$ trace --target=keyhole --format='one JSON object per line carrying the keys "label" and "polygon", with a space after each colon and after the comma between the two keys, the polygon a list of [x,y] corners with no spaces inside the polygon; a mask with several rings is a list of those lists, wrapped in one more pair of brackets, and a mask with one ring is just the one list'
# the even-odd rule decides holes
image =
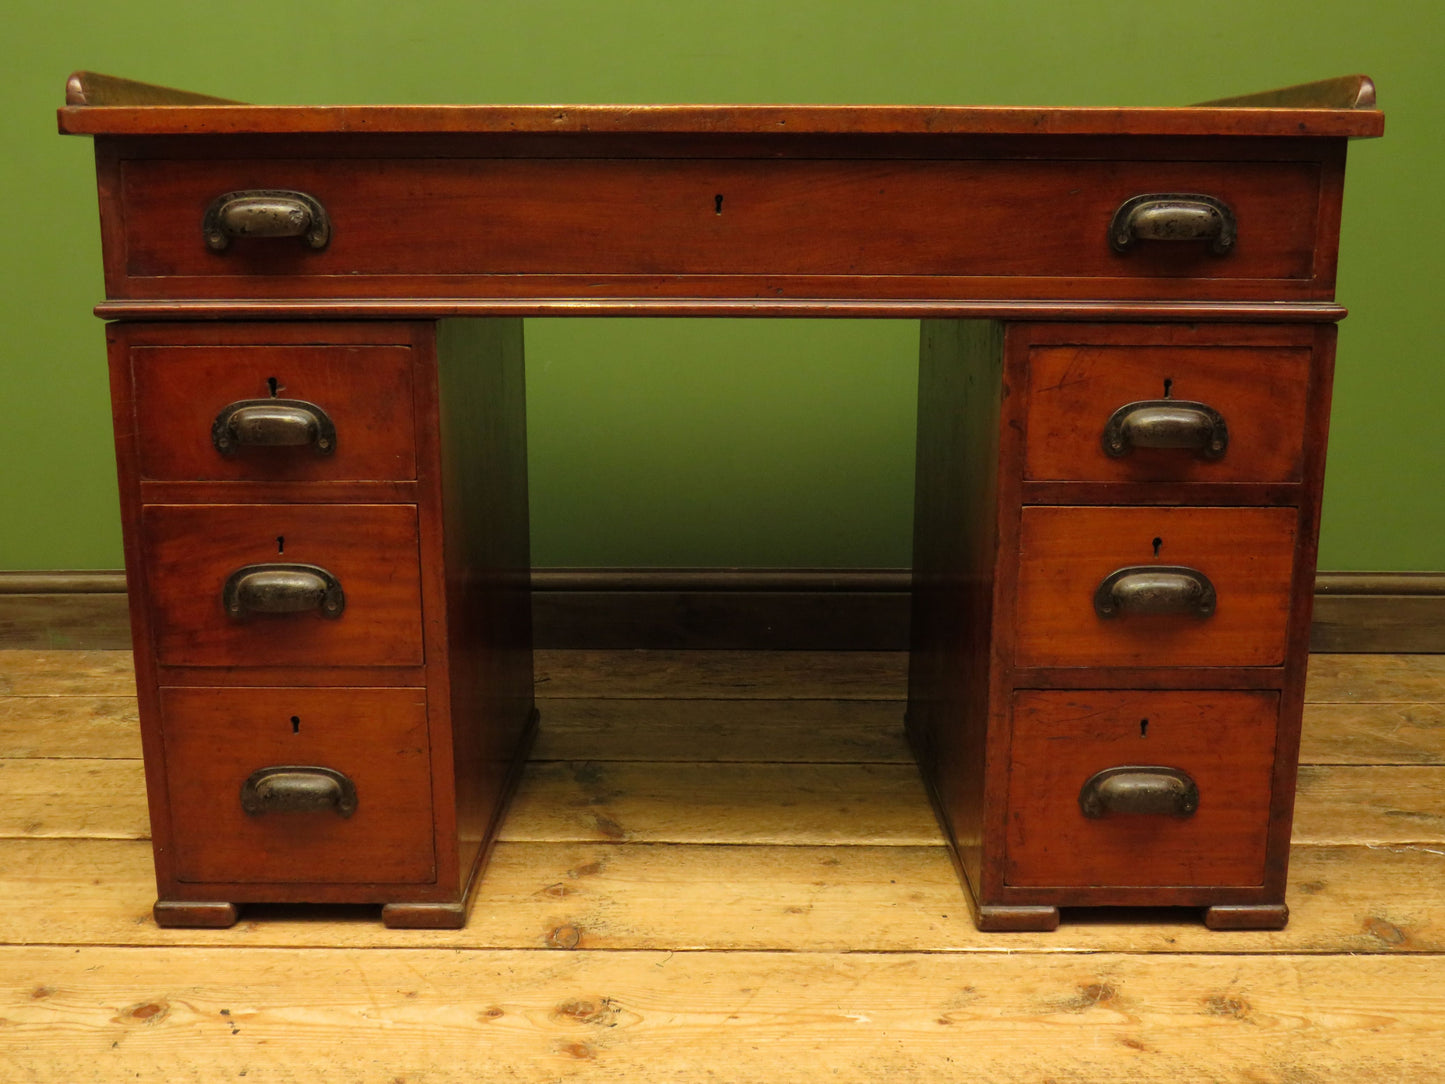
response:
{"label": "keyhole", "polygon": [[1173,379],[1166,378],[1163,383],[1163,398],[1167,399],[1171,398]]}
{"label": "keyhole", "polygon": [[278,550],[277,549],[278,555],[284,554],[284,545],[285,543],[284,536],[277,536],[276,539]]}
{"label": "keyhole", "polygon": [[721,193],[714,196],[715,208],[715,214],[721,215],[724,197]]}
{"label": "keyhole", "polygon": [[1149,724],[1149,718],[1144,718],[1140,720],[1140,737],[1146,737]]}
{"label": "keyhole", "polygon": [[275,398],[278,396],[279,384],[278,379],[274,376],[267,378],[267,383],[269,390],[270,397]]}
{"label": "keyhole", "polygon": [[299,734],[300,724],[299,716],[294,715],[290,717],[293,734]]}
{"label": "keyhole", "polygon": [[1155,537],[1152,541],[1153,554],[1155,557],[1159,556],[1162,545],[1162,537]]}

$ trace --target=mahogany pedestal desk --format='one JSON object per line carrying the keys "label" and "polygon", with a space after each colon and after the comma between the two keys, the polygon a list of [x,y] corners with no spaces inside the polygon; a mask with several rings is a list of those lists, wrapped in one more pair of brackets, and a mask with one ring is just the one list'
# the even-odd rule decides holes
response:
{"label": "mahogany pedestal desk", "polygon": [[527,315],[910,317],[922,320],[909,733],[982,929],[1053,929],[1061,906],[1194,906],[1214,928],[1282,926],[1334,345],[1336,256],[1347,138],[1381,134],[1371,82],[1361,76],[1184,109],[804,107],[257,107],[85,74],[73,77],[59,127],[96,140],[116,444],[161,925],[229,925],[244,901],[378,902],[390,926],[459,926],[537,722],[532,700],[522,323]]}

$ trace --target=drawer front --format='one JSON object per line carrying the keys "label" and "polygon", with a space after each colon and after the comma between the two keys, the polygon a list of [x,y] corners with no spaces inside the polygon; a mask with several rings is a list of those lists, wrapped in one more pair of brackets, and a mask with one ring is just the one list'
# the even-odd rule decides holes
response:
{"label": "drawer front", "polygon": [[1033,480],[1212,482],[1291,482],[1301,480],[1311,351],[1306,347],[1079,345],[1034,346],[1029,353],[1025,478]]}
{"label": "drawer front", "polygon": [[[1014,694],[1006,846],[1006,884],[1031,887],[1136,886],[1256,886],[1264,882],[1279,696],[1276,692],[1024,691]],[[1180,778],[1187,780],[1197,796],[1191,803]]]}
{"label": "drawer front", "polygon": [[[506,276],[758,276],[773,281],[795,277],[917,276],[916,296],[957,294],[957,286],[929,285],[937,277],[1047,279],[1025,296],[1097,296],[1099,288],[1075,279],[1137,280],[1148,284],[1122,293],[1140,296],[1234,297],[1268,279],[1312,290],[1322,173],[1318,163],[1281,161],[1205,162],[1062,160],[549,159],[347,159],[129,160],[121,164],[125,254],[111,292],[118,296],[385,296],[422,289],[405,276],[437,276],[424,290],[430,296],[478,296],[507,291]],[[1222,200],[1237,220],[1237,241],[1221,256],[1209,242],[1142,240],[1123,253],[1110,246],[1111,222],[1127,200],[1149,193],[1196,193]],[[203,242],[206,209],[228,192],[298,190],[323,206],[331,228],[325,247],[313,248],[298,238],[237,237],[217,251]],[[549,280],[544,295],[637,293],[637,285]],[[716,287],[725,294],[752,288],[733,283]],[[447,276],[489,276],[490,285]],[[860,283],[863,296],[878,292],[878,283]]]}
{"label": "drawer front", "polygon": [[411,350],[402,346],[251,345],[247,346],[140,346],[131,350],[141,478],[164,480],[408,480],[416,477]]}
{"label": "drawer front", "polygon": [[142,521],[156,655],[159,665],[214,667],[287,666],[405,666],[423,663],[417,512],[412,505],[253,505],[154,505],[143,508]]}
{"label": "drawer front", "polygon": [[[1130,508],[1033,506],[1022,509],[1016,628],[1016,666],[1023,667],[1132,666],[1276,666],[1284,662],[1298,512],[1291,508]],[[1114,574],[1132,570],[1103,593],[1113,600],[1108,613],[1100,613],[1101,590]],[[1207,616],[1196,592],[1201,579],[1214,594]]]}
{"label": "drawer front", "polygon": [[436,877],[425,689],[310,689],[162,688],[160,704],[177,878],[189,882],[242,883],[429,883]]}

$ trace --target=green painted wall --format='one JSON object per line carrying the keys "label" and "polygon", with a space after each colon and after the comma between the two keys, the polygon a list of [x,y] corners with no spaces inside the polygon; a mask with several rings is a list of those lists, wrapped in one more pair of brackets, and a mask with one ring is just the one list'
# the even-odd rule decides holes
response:
{"label": "green painted wall", "polygon": [[[1388,137],[1352,148],[1338,297],[1356,312],[1343,326],[1320,564],[1341,570],[1445,569],[1445,444],[1442,440],[1445,218],[1437,208],[1445,158],[1439,115],[1445,8],[1438,0],[1314,0],[1308,3],[998,0],[708,0],[415,0],[407,5],[350,0],[249,0],[244,4],[9,0],[4,18],[0,261],[0,569],[109,568],[121,563],[100,324],[88,312],[102,294],[89,141],[55,136],[54,113],[68,72],[82,67],[259,102],[732,102],[1168,105],[1357,71],[1375,76],[1388,117]],[[539,565],[899,566],[909,563],[915,324],[901,322],[548,321],[528,325],[534,557]]]}

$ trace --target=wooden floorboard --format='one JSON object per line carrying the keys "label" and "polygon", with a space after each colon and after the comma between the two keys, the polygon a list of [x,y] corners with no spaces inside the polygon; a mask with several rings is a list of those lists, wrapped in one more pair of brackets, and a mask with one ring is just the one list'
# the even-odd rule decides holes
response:
{"label": "wooden floorboard", "polygon": [[907,654],[903,652],[733,651],[631,651],[549,650],[536,653],[537,694],[541,699],[610,697],[684,699],[709,699],[902,700],[906,696]]}
{"label": "wooden floorboard", "polygon": [[[937,844],[942,840],[916,769],[910,764],[670,764],[663,770],[647,762],[532,762],[527,768],[500,838],[517,842],[598,842],[901,846]],[[1293,828],[1295,842],[1315,844],[1407,844],[1445,841],[1445,766],[1302,766]],[[61,758],[0,760],[0,838],[149,838],[149,822],[140,761]]]}
{"label": "wooden floorboard", "polygon": [[0,650],[0,696],[136,695],[131,652],[115,650]]}
{"label": "wooden floorboard", "polygon": [[12,758],[31,757],[140,758],[141,745],[135,696],[74,696],[0,696],[0,755]]}
{"label": "wooden floorboard", "polygon": [[[665,768],[646,762],[533,762],[526,769],[500,838],[517,842],[599,842],[894,846],[936,845],[942,838],[913,764],[768,763],[668,764]],[[150,833],[141,761],[86,758],[0,758],[0,838],[148,838]],[[1300,770],[1293,839],[1308,844],[1407,844],[1445,841],[1445,766],[1304,765]]]}
{"label": "wooden floorboard", "polygon": [[903,729],[905,703],[901,700],[637,699],[576,698],[546,700],[541,707],[542,729],[533,757],[540,760],[642,761],[699,763],[724,761],[771,762],[913,763]]}
{"label": "wooden floorboard", "polygon": [[1023,952],[1324,953],[1437,953],[1445,949],[1445,909],[1439,908],[1445,875],[1445,847],[1295,847],[1291,858],[1290,924],[1282,931],[1209,932],[1193,910],[1070,910],[1056,933],[1000,935],[978,933],[967,914],[949,857],[942,847],[849,847],[500,843],[481,885],[469,923],[461,930],[414,931],[381,929],[374,907],[252,906],[231,931],[160,929],[148,917],[154,894],[149,844],[144,841],[51,839],[0,841],[0,944],[361,947],[554,948],[576,941],[579,949],[976,952],[1006,950]]}
{"label": "wooden floorboard", "polygon": [[1387,703],[1309,704],[1305,707],[1300,757],[1303,764],[1445,764],[1445,702],[1439,703]]}
{"label": "wooden floorboard", "polygon": [[1200,1081],[1431,1080],[1445,1036],[1445,1015],[1439,1011],[1445,959],[1384,957],[985,954],[968,958],[934,954],[591,952],[328,949],[233,949],[223,959],[209,949],[0,947],[0,1013],[6,1021],[0,1068],[8,1081],[154,1080],[215,1082],[221,1079],[422,1082],[438,1080],[783,1081]]}
{"label": "wooden floorboard", "polygon": [[650,762],[534,762],[528,768],[500,838],[511,841],[608,841],[808,845],[925,845],[943,842],[917,768],[910,764],[669,764],[664,771]]}
{"label": "wooden floorboard", "polygon": [[1216,1081],[1299,1084],[1338,1080],[1436,1081],[1445,1016],[1445,656],[1317,656],[1311,660],[1287,926],[1276,932],[1208,932],[1192,910],[1070,910],[1052,934],[978,934],[900,734],[906,659],[896,653],[551,651],[538,656],[543,732],[464,930],[384,930],[373,907],[250,906],[233,930],[159,930],[149,916],[154,889],[129,655],[111,651],[0,651],[0,1082],[353,1081],[412,1084],[442,1081],[1054,1081]]}

